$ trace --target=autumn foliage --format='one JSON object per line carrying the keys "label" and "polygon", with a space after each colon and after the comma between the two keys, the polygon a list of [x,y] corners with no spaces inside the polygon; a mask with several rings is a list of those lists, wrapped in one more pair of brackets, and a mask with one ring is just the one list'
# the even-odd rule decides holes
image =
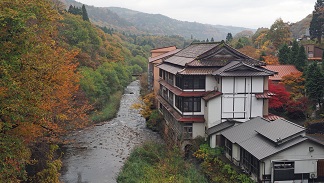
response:
{"label": "autumn foliage", "polygon": [[[0,182],[15,182],[26,178],[24,173],[18,173],[20,171],[25,172],[23,164],[27,164],[29,154],[25,147],[37,141],[53,142],[57,142],[62,134],[67,130],[82,127],[87,121],[86,112],[89,105],[78,106],[75,100],[75,96],[79,89],[79,80],[80,76],[77,71],[77,64],[75,57],[79,51],[75,49],[68,49],[58,44],[58,32],[59,22],[62,18],[52,6],[51,2],[46,0],[42,1],[33,0],[25,1],[14,1],[4,0],[0,2],[0,22],[2,26],[0,28],[0,39],[1,41],[0,50],[0,131],[2,138],[5,142],[0,144],[8,149],[4,157],[0,159],[0,164],[7,163],[16,168],[16,173],[9,177],[0,177]],[[8,142],[14,140],[21,142],[9,145]],[[6,171],[11,169],[1,169],[1,171]]]}
{"label": "autumn foliage", "polygon": [[274,84],[271,82],[269,82],[269,91],[275,94],[275,95],[270,98],[269,103],[269,108],[272,109],[278,109],[282,108],[286,105],[289,100],[290,95],[289,92],[287,92],[284,86],[285,85],[279,84]]}
{"label": "autumn foliage", "polygon": [[263,56],[264,62],[266,62],[267,65],[279,65],[279,62],[278,57],[271,55],[266,55],[268,56]]}

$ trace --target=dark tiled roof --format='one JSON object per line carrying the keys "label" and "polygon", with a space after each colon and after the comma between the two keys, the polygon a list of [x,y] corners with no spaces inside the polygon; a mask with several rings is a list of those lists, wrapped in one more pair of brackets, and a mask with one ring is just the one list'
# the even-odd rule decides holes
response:
{"label": "dark tiled roof", "polygon": [[230,62],[235,61],[241,61],[247,64],[254,65],[258,66],[265,65],[265,63],[261,61],[252,58],[240,52],[223,42],[219,43],[200,43],[192,44],[180,51],[172,57],[165,60],[165,62],[183,66],[209,66],[207,67],[217,66],[219,67],[224,66]]}
{"label": "dark tiled roof", "polygon": [[204,96],[208,94],[210,92],[202,91],[183,91],[178,88],[173,86],[169,84],[164,80],[160,79],[159,82],[162,85],[172,92],[176,95],[178,96],[189,97],[195,97]]}
{"label": "dark tiled roof", "polygon": [[218,69],[216,68],[192,68],[188,67],[184,69],[179,72],[178,73],[178,74],[185,75],[210,75]]}
{"label": "dark tiled roof", "polygon": [[183,116],[176,111],[173,107],[160,96],[158,95],[156,98],[168,111],[177,121],[185,123],[187,122],[201,123],[205,122],[204,116]]}
{"label": "dark tiled roof", "polygon": [[187,47],[181,51],[176,54],[176,56],[190,58],[195,58],[203,54],[219,45],[219,43],[198,43],[196,44],[192,44]]}
{"label": "dark tiled roof", "polygon": [[261,67],[258,67],[244,63],[245,62],[236,61],[232,61],[225,66],[217,70],[213,73],[213,75],[226,76],[268,76],[273,75],[276,73],[274,72]]}

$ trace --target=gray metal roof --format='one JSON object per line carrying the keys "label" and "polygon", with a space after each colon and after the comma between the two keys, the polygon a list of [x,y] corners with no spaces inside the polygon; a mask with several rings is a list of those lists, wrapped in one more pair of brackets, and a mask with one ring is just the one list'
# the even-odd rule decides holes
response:
{"label": "gray metal roof", "polygon": [[222,135],[233,143],[235,143],[239,144],[248,139],[256,135],[255,129],[260,127],[266,124],[269,124],[270,122],[260,117],[257,117],[234,127],[226,130],[223,133],[222,131]]}
{"label": "gray metal roof", "polygon": [[182,70],[184,68],[174,66],[169,64],[163,63],[157,66],[157,67],[161,69],[171,73],[173,74],[177,74],[177,72]]}
{"label": "gray metal roof", "polygon": [[[233,127],[225,130],[221,133],[224,137],[232,142],[237,144],[258,159],[261,160],[272,155],[304,141],[309,138],[303,136],[301,132],[305,131],[302,127],[286,120],[279,119],[275,121],[270,122],[261,117],[257,117],[239,125]],[[287,140],[282,143],[278,144],[272,139],[278,135],[285,137]],[[262,135],[256,131],[262,131],[263,135]],[[286,138],[294,136],[293,138],[288,139]]]}
{"label": "gray metal roof", "polygon": [[223,122],[217,125],[212,127],[207,130],[207,134],[210,135],[217,133],[230,127],[234,126],[236,122],[234,121],[228,121],[230,120]]}
{"label": "gray metal roof", "polygon": [[282,141],[292,136],[301,132],[305,131],[305,128],[301,126],[291,122],[284,119],[278,119],[268,124],[263,126],[257,129],[255,129],[256,131],[257,132],[263,136],[276,143],[279,141]]}
{"label": "gray metal roof", "polygon": [[282,144],[278,145],[264,138],[259,134],[255,133],[255,135],[245,141],[242,142],[238,145],[240,146],[251,154],[258,159],[261,160],[272,155],[282,151],[297,144],[306,140],[307,140],[307,138],[302,136],[299,136],[288,141]]}
{"label": "gray metal roof", "polygon": [[196,58],[191,58],[181,57],[174,55],[176,56],[173,56],[165,60],[164,62],[169,63],[175,64],[177,65],[184,66],[188,63],[194,60]]}

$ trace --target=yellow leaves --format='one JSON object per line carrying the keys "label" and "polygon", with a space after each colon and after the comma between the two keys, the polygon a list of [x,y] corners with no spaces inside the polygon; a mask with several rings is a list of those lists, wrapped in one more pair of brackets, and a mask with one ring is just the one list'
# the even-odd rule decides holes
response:
{"label": "yellow leaves", "polygon": [[271,55],[266,55],[268,56],[263,56],[263,58],[267,65],[278,65],[279,63],[278,57]]}
{"label": "yellow leaves", "polygon": [[136,103],[132,105],[132,108],[136,109],[140,109],[140,113],[144,118],[148,119],[150,116],[152,112],[153,102],[155,98],[155,96],[153,92],[151,93],[150,93],[144,96],[144,97],[140,99],[141,101],[141,103]]}
{"label": "yellow leaves", "polygon": [[283,76],[281,83],[283,83],[287,89],[289,91],[290,91],[291,96],[293,99],[297,99],[302,97],[304,96],[305,86],[305,78],[301,76],[304,74],[300,72],[296,72],[285,76]]}

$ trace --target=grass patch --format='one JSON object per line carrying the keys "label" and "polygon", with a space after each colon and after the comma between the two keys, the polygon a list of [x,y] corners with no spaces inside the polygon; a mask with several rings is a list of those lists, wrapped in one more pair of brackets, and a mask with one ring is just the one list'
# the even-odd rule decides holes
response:
{"label": "grass patch", "polygon": [[126,183],[149,182],[161,182],[184,183],[207,183],[207,179],[190,163],[184,160],[178,148],[167,149],[166,145],[158,144],[152,142],[148,142],[141,146],[134,149],[130,156],[123,167],[117,178],[117,183]]}
{"label": "grass patch", "polygon": [[116,117],[116,115],[118,111],[120,105],[120,101],[122,97],[123,92],[122,91],[118,91],[112,95],[111,96],[109,102],[104,106],[102,111],[96,112],[90,116],[93,122],[100,122],[112,119],[112,118]]}

